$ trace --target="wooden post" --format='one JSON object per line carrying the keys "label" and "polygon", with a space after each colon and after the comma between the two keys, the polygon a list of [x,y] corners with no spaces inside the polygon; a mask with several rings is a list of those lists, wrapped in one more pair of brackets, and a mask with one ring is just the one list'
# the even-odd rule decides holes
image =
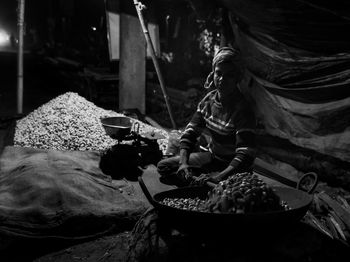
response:
{"label": "wooden post", "polygon": [[142,114],[145,114],[145,93],[146,85],[145,87],[146,77],[146,43],[137,17],[121,13],[120,18],[120,51],[119,74],[119,109],[137,108]]}
{"label": "wooden post", "polygon": [[23,30],[24,18],[25,0],[18,0],[18,53],[17,60],[18,60],[17,67],[17,113],[20,114],[23,112],[23,38],[24,32]]}

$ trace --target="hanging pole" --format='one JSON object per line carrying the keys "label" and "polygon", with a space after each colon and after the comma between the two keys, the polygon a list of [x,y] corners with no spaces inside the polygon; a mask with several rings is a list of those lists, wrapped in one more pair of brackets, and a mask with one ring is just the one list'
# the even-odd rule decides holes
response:
{"label": "hanging pole", "polygon": [[18,114],[22,114],[23,110],[23,38],[24,32],[23,28],[24,24],[24,18],[25,0],[18,0],[18,24],[17,22],[18,30],[18,44],[17,65],[17,112]]}
{"label": "hanging pole", "polygon": [[152,60],[154,64],[159,81],[163,94],[164,99],[169,113],[170,118],[172,123],[173,129],[177,129],[176,124],[174,120],[172,110],[169,102],[169,98],[167,94],[164,82],[158,62],[154,48],[149,32],[144,20],[143,16],[142,11],[145,7],[142,3],[136,0],[133,0],[138,16],[141,25],[147,44],[148,49],[149,49]]}

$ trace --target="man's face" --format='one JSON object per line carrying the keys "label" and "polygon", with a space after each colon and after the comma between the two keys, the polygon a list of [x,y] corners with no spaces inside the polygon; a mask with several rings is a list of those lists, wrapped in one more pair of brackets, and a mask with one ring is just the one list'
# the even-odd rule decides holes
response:
{"label": "man's face", "polygon": [[237,90],[237,84],[241,81],[242,77],[242,74],[240,69],[235,65],[231,63],[227,62],[223,62],[218,64],[217,64],[214,69],[214,83],[220,94],[220,95],[227,96],[233,94],[238,91]]}

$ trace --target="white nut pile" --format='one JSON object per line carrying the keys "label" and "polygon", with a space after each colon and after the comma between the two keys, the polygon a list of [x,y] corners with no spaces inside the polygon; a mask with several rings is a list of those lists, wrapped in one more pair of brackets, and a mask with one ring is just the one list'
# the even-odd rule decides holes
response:
{"label": "white nut pile", "polygon": [[[53,99],[32,112],[25,117],[17,122],[14,140],[14,145],[19,146],[45,149],[68,150],[95,150],[100,151],[105,150],[114,145],[117,141],[107,136],[99,119],[103,117],[124,116],[121,114],[100,108],[77,94],[78,93],[68,92]],[[165,136],[165,139],[159,139],[158,142],[163,153],[165,152],[168,135],[166,131],[158,129],[137,120],[133,120],[140,123],[140,134],[147,132],[158,132]]]}

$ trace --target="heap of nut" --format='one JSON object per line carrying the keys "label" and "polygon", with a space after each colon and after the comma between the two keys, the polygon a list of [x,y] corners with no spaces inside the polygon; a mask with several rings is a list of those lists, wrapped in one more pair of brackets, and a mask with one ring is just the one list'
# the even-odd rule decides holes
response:
{"label": "heap of nut", "polygon": [[[286,202],[280,200],[279,196],[275,193],[271,187],[267,186],[265,182],[258,178],[258,176],[250,172],[245,172],[236,174],[221,182],[208,193],[208,197],[204,200],[180,198],[168,199],[164,199],[161,203],[169,206],[186,209],[197,211],[219,213],[237,213],[235,214],[265,212],[282,210],[286,210],[290,209]],[[191,206],[187,205],[191,202]]]}
{"label": "heap of nut", "polygon": [[[83,151],[87,150],[100,151],[106,150],[117,143],[117,141],[109,137],[106,133],[99,119],[104,117],[123,116],[123,115],[113,111],[103,109],[97,106],[75,93],[68,92],[53,99],[32,112],[25,117],[17,122],[14,139],[14,145],[19,146],[45,149],[68,150],[78,150]],[[166,131],[157,129],[142,122],[135,119],[131,119],[140,123],[140,134],[155,131],[160,133],[167,138],[168,135]],[[167,139],[159,139],[158,143],[163,153],[166,151],[166,143]]]}
{"label": "heap of nut", "polygon": [[198,197],[194,198],[165,198],[162,200],[162,204],[169,206],[186,210],[199,211],[206,212],[206,206],[207,202],[206,201],[201,199]]}

